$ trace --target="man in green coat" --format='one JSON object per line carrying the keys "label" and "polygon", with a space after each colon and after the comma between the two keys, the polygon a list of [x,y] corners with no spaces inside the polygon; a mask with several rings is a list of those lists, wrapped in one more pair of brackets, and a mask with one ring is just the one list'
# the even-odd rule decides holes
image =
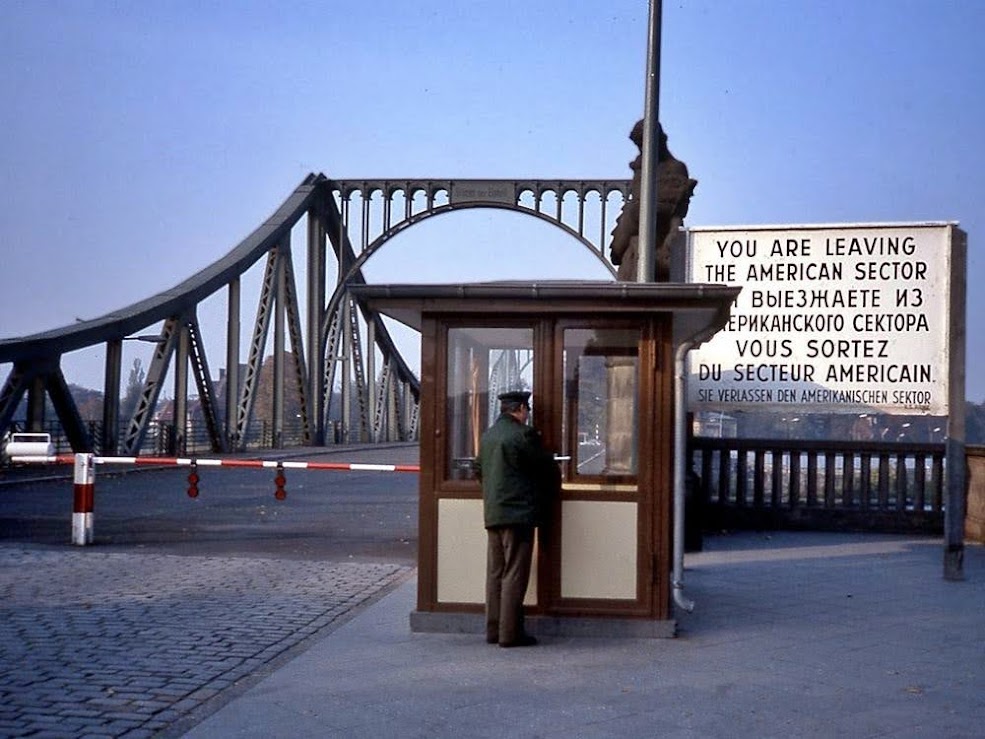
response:
{"label": "man in green coat", "polygon": [[560,475],[552,454],[544,447],[539,433],[528,424],[530,392],[515,391],[499,394],[501,414],[496,421],[483,435],[475,470],[482,484],[484,505],[484,524],[488,534],[486,600],[486,642],[506,647],[535,645],[538,641],[524,630],[523,601],[529,580],[535,527],[541,523],[551,495],[559,487]]}

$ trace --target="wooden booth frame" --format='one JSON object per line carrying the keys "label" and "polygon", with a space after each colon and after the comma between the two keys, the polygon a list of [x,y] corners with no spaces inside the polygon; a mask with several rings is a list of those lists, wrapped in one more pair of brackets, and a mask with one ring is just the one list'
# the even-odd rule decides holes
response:
{"label": "wooden booth frame", "polygon": [[[737,290],[720,286],[605,283],[489,283],[464,286],[362,286],[354,292],[376,310],[421,330],[419,554],[417,610],[411,616],[412,628],[419,631],[482,631],[485,568],[480,485],[468,472],[468,451],[475,448],[480,432],[494,421],[494,389],[472,381],[467,402],[458,391],[467,372],[489,378],[489,356],[470,351],[470,365],[462,369],[459,339],[517,329],[529,333],[532,369],[522,380],[533,393],[532,424],[540,430],[547,446],[564,458],[562,494],[552,503],[549,522],[539,529],[531,588],[526,604],[534,633],[672,635],[674,628],[671,597],[674,389],[674,351],[680,335],[723,325]],[[609,374],[617,364],[629,369],[636,391],[629,404],[615,405],[608,395],[607,425],[618,410],[634,413],[633,422],[619,421],[636,435],[631,462],[600,470],[579,472],[580,418],[578,414],[578,373],[565,358],[599,369],[601,356]],[[576,337],[574,342],[566,355],[566,337]],[[610,346],[607,335],[619,340]]]}

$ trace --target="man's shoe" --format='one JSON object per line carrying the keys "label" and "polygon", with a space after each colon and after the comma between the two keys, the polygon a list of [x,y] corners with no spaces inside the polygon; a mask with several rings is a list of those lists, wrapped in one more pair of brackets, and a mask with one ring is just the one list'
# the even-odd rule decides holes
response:
{"label": "man's shoe", "polygon": [[503,648],[522,647],[533,646],[538,644],[538,640],[531,635],[525,634],[515,641],[509,642],[502,642],[498,645]]}
{"label": "man's shoe", "polygon": [[486,643],[489,644],[497,644],[498,642],[498,636],[494,635],[487,635],[486,638]]}

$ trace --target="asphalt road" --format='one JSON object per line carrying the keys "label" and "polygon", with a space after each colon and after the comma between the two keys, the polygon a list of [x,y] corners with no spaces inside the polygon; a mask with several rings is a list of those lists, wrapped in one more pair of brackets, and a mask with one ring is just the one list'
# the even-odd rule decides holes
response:
{"label": "asphalt road", "polygon": [[[122,468],[100,465],[96,466],[93,546],[111,551],[135,548],[171,554],[252,556],[330,561],[384,562],[416,565],[418,476],[413,473],[286,470],[286,500],[275,499],[275,469],[199,468],[199,497],[192,499],[187,494],[188,468]],[[70,542],[73,492],[70,467],[9,471],[0,476],[0,540],[62,545]],[[406,445],[298,450],[277,456],[316,461],[404,464],[417,464],[417,445]]]}

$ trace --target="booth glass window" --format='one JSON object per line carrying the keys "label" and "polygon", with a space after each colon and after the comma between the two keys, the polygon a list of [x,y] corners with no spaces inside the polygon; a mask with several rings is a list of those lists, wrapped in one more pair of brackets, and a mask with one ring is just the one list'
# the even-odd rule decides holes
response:
{"label": "booth glass window", "polygon": [[447,438],[447,460],[446,479],[457,480],[474,479],[473,462],[478,454],[480,440],[484,431],[495,422],[499,414],[498,394],[512,390],[532,391],[534,373],[533,328],[477,327],[459,327],[448,329],[446,418]]}
{"label": "booth glass window", "polygon": [[565,384],[563,414],[564,455],[570,457],[567,476],[568,481],[578,477],[633,478],[637,473],[639,386],[639,329],[604,329],[572,328],[563,331],[563,356]]}

